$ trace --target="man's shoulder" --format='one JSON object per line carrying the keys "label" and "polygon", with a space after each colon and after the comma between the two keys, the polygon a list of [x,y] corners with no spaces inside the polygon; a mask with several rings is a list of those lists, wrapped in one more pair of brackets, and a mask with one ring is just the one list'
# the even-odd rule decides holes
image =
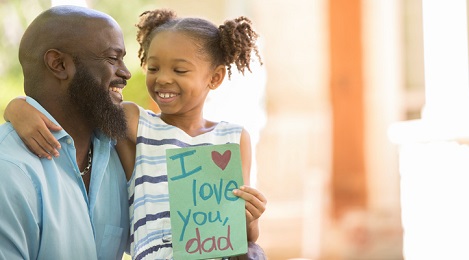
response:
{"label": "man's shoulder", "polygon": [[18,169],[23,168],[29,164],[33,164],[39,161],[39,158],[28,150],[28,149],[9,122],[0,125],[0,169],[2,169],[2,173],[6,168],[10,169],[14,164]]}
{"label": "man's shoulder", "polygon": [[11,124],[12,123],[6,122],[0,125],[0,145],[2,142],[2,140],[9,136],[13,133],[17,134],[16,133],[16,132]]}
{"label": "man's shoulder", "polygon": [[36,186],[34,181],[38,179],[35,173],[37,173],[31,169],[36,169],[39,165],[32,160],[25,159],[24,154],[20,153],[8,154],[3,151],[2,146],[4,145],[0,145],[0,189],[6,189],[10,190],[21,189],[19,190],[29,189]]}
{"label": "man's shoulder", "polygon": [[0,151],[4,151],[6,150],[10,153],[16,152],[18,150],[24,151],[26,148],[27,150],[26,146],[18,135],[17,133],[11,124],[7,122],[8,123],[1,124],[0,127]]}
{"label": "man's shoulder", "polygon": [[5,190],[4,195],[8,190],[8,193],[21,194],[24,192],[35,194],[37,188],[40,182],[44,179],[45,173],[42,169],[40,158],[39,158],[28,150],[22,143],[18,143],[11,135],[7,137],[0,140],[0,189]]}

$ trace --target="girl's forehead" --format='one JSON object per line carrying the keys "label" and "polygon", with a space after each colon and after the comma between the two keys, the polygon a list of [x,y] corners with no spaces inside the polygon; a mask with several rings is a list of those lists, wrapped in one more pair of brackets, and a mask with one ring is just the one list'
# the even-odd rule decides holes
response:
{"label": "girl's forehead", "polygon": [[165,31],[157,32],[153,37],[152,42],[155,41],[166,41],[174,43],[181,42],[179,43],[190,44],[195,44],[195,40],[186,33],[185,33],[181,31],[176,31],[169,30]]}
{"label": "girl's forehead", "polygon": [[162,31],[155,34],[150,44],[148,52],[150,56],[175,56],[192,58],[200,58],[200,47],[194,39],[186,34],[176,31]]}

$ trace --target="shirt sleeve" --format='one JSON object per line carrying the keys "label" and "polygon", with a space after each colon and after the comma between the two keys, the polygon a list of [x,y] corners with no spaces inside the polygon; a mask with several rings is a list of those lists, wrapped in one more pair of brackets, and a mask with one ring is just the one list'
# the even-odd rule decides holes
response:
{"label": "shirt sleeve", "polygon": [[0,259],[36,259],[38,254],[40,238],[39,196],[36,188],[28,174],[22,169],[13,163],[4,160],[0,160],[0,254]]}

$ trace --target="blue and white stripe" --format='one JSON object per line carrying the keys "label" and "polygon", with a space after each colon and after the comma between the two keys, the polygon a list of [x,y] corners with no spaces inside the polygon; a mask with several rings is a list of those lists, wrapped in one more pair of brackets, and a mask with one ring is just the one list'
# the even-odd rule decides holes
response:
{"label": "blue and white stripe", "polygon": [[137,137],[136,162],[133,175],[128,184],[130,211],[131,233],[131,254],[133,259],[173,259],[171,230],[166,162],[166,149],[193,146],[233,143],[239,143],[242,130],[242,126],[222,122],[218,123],[214,130],[195,137],[190,136],[179,128],[167,124],[156,114],[140,107],[140,116]]}

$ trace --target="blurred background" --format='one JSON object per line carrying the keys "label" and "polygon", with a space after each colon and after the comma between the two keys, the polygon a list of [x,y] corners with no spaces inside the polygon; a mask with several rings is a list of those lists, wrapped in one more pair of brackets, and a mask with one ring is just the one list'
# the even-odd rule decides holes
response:
{"label": "blurred background", "polygon": [[469,242],[469,146],[469,124],[466,119],[469,111],[468,66],[468,0],[437,1],[427,0],[204,0],[193,1],[173,0],[138,0],[117,2],[113,0],[62,1],[36,0],[0,0],[1,33],[0,38],[0,114],[10,99],[23,94],[21,69],[17,57],[19,41],[26,26],[44,9],[57,4],[85,5],[109,14],[115,18],[124,31],[127,54],[125,61],[133,76],[124,92],[125,99],[133,101],[148,109],[159,110],[147,95],[143,73],[138,62],[135,24],[143,11],[158,8],[174,9],[180,16],[194,16],[206,18],[219,25],[225,20],[243,15],[249,17],[258,33],[263,65],[257,64],[244,76],[236,74],[210,95],[207,101],[205,116],[210,119],[236,122],[245,125],[252,137],[255,161],[251,182],[268,197],[267,210],[262,217],[260,243],[269,259],[368,259],[372,260],[417,259],[469,259],[469,254],[466,249]]}

